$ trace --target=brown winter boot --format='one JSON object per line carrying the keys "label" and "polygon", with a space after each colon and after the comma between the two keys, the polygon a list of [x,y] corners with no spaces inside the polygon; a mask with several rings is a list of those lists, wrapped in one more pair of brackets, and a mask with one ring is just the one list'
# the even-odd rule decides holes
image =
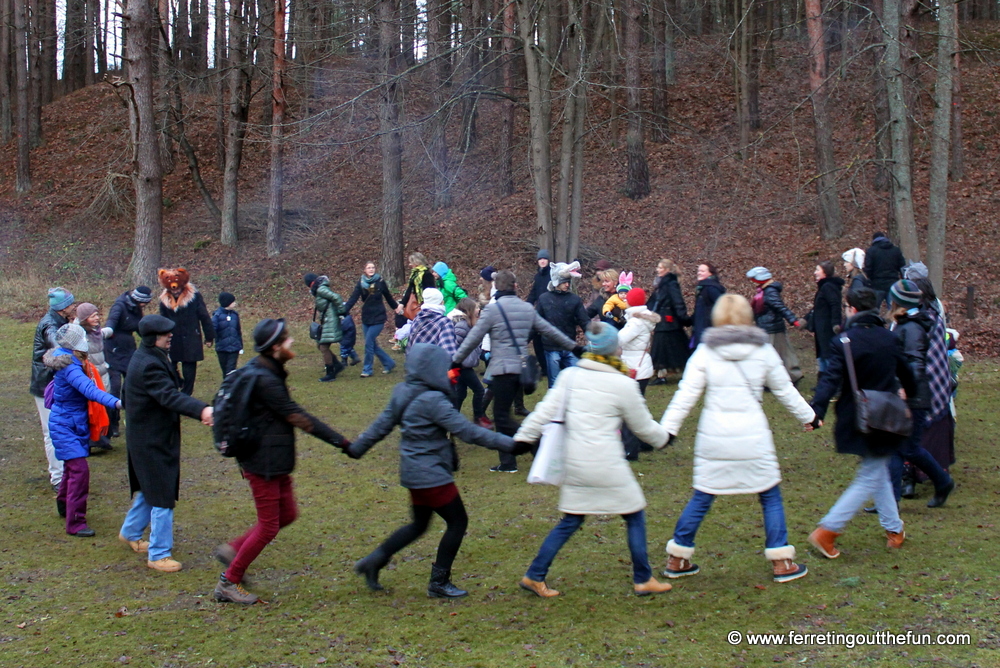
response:
{"label": "brown winter boot", "polygon": [[699,566],[690,561],[694,551],[693,547],[680,546],[672,539],[668,542],[666,550],[669,556],[666,570],[662,574],[668,578],[674,579],[697,574],[700,570]]}
{"label": "brown winter boot", "polygon": [[794,546],[787,545],[782,547],[765,549],[765,558],[771,562],[773,571],[773,581],[779,583],[791,581],[805,576],[808,571],[805,565],[796,564],[794,561],[796,554]]}
{"label": "brown winter boot", "polygon": [[886,531],[887,543],[887,547],[895,549],[901,548],[905,539],[905,530],[902,530],[896,534],[896,532]]}
{"label": "brown winter boot", "polygon": [[524,576],[519,583],[520,587],[535,594],[540,597],[547,598],[558,596],[561,592],[549,588],[544,581],[534,581]]}
{"label": "brown winter boot", "polygon": [[808,536],[808,541],[824,556],[831,559],[836,558],[840,555],[840,551],[836,548],[834,541],[841,534],[829,530],[819,526]]}

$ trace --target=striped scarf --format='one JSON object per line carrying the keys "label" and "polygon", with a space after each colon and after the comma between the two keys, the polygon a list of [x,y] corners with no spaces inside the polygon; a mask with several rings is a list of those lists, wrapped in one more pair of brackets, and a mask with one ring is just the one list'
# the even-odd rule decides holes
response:
{"label": "striped scarf", "polygon": [[926,311],[933,321],[933,325],[929,334],[929,343],[926,366],[931,397],[930,420],[939,420],[949,409],[949,402],[952,389],[952,379],[949,366],[946,337],[946,329],[943,318],[934,307],[929,307]]}
{"label": "striped scarf", "polygon": [[599,355],[591,352],[587,352],[583,354],[582,358],[610,366],[626,376],[630,375],[631,370],[619,357]]}

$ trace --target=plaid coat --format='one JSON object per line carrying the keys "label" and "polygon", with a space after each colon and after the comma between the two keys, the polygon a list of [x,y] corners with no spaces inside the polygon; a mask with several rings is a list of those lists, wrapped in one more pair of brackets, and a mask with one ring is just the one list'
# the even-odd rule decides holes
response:
{"label": "plaid coat", "polygon": [[444,314],[431,309],[423,308],[418,313],[412,324],[408,340],[408,347],[412,346],[417,343],[428,343],[439,346],[445,350],[450,356],[454,356],[458,346],[456,340],[454,322]]}

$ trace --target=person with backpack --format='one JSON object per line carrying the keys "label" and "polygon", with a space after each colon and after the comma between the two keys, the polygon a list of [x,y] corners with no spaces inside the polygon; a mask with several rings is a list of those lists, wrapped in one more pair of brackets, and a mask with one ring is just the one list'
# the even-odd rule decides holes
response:
{"label": "person with backpack", "polygon": [[785,321],[798,329],[805,324],[785,304],[781,295],[784,286],[773,279],[771,272],[766,267],[758,266],[748,271],[746,275],[756,287],[756,291],[750,302],[754,314],[756,325],[768,334],[769,342],[781,357],[793,384],[797,386],[803,377],[798,358],[794,348],[788,338]]}
{"label": "person with backpack", "polygon": [[[346,438],[299,406],[291,397],[288,389],[286,364],[296,356],[291,346],[294,342],[283,319],[268,318],[259,322],[253,330],[254,350],[259,354],[236,373],[247,376],[243,380],[234,378],[232,384],[252,382],[249,393],[234,391],[230,398],[237,399],[227,404],[219,403],[214,414],[216,439],[230,437],[234,427],[242,427],[238,420],[250,420],[250,434],[235,453],[226,452],[237,460],[241,474],[250,487],[257,513],[257,523],[239,537],[216,548],[213,555],[228,568],[220,577],[213,594],[217,601],[252,605],[259,597],[246,591],[242,585],[246,569],[283,528],[292,523],[298,516],[291,475],[296,462],[295,427],[343,450],[351,444]],[[220,434],[226,424],[231,434]]]}
{"label": "person with backpack", "polygon": [[[119,539],[127,544],[137,553],[147,552],[147,567],[162,572],[175,572],[181,570],[182,564],[172,558],[174,508],[179,497],[181,433],[179,415],[185,415],[211,427],[213,409],[204,402],[181,392],[179,378],[169,356],[175,322],[161,315],[151,314],[142,318],[138,330],[143,342],[132,358],[126,376],[122,402],[126,411],[126,440],[130,491],[135,496],[120,531]],[[142,541],[146,527],[150,528],[149,541]]]}
{"label": "person with backpack", "polygon": [[457,454],[449,433],[467,442],[508,453],[516,450],[512,437],[473,424],[454,408],[451,400],[452,384],[448,368],[450,356],[443,348],[425,342],[412,345],[405,362],[406,379],[394,388],[390,401],[382,413],[345,451],[351,458],[360,458],[374,445],[388,436],[396,426],[400,426],[400,484],[410,491],[412,522],[398,529],[370,554],[355,564],[354,571],[364,576],[368,587],[375,592],[384,588],[379,582],[379,573],[394,555],[425,533],[433,515],[437,514],[448,524],[439,544],[427,591],[431,598],[459,598],[468,594],[450,582],[453,562],[461,545],[469,521],[453,475],[458,467]]}

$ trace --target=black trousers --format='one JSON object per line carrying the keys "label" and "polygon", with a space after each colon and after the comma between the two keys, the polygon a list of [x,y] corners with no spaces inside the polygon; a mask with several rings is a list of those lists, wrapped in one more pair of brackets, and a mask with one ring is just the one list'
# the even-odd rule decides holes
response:
{"label": "black trousers", "polygon": [[469,522],[462,498],[458,496],[447,504],[438,508],[416,505],[411,505],[412,522],[396,530],[379,546],[387,559],[415,541],[426,532],[433,514],[438,514],[446,523],[447,527],[439,543],[435,564],[443,569],[450,570],[464,537]]}
{"label": "black trousers", "polygon": [[189,396],[193,394],[197,370],[197,362],[181,362],[175,364],[175,370],[181,378],[181,392]]}
{"label": "black trousers", "polygon": [[[122,399],[122,388],[126,373],[109,368],[109,373],[110,387],[107,391],[117,398]],[[107,411],[109,418],[109,434],[119,430],[120,424],[120,410],[108,408]]]}
{"label": "black trousers", "polygon": [[[518,392],[521,388],[519,374],[501,374],[492,378],[490,387],[494,395],[494,419],[496,430],[500,433],[511,436],[516,433],[520,425],[513,416],[512,407]],[[509,469],[517,469],[517,458],[510,453],[499,452],[500,468]]]}
{"label": "black trousers", "polygon": [[453,402],[455,409],[460,411],[469,390],[471,390],[473,395],[472,403],[473,409],[473,414],[475,418],[485,417],[485,411],[483,403],[484,389],[480,381],[478,374],[474,368],[463,368],[460,371],[457,384],[454,389]]}
{"label": "black trousers", "polygon": [[216,351],[223,377],[237,368],[239,352],[224,352]]}
{"label": "black trousers", "polygon": [[[627,425],[623,424],[621,428],[621,436],[625,450],[627,460],[632,461],[638,461],[640,451],[651,451],[655,448],[642,441],[629,429]],[[644,396],[650,379],[643,379],[638,381],[640,392]]]}

